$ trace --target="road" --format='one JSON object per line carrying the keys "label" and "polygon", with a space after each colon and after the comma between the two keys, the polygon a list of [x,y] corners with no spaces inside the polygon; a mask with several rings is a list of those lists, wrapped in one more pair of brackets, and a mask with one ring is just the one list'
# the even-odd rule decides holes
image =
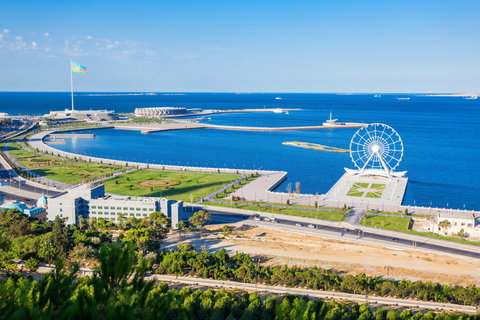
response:
{"label": "road", "polygon": [[464,258],[475,259],[480,259],[480,250],[476,247],[469,248],[466,244],[458,248],[459,244],[451,243],[442,244],[436,243],[431,243],[435,240],[425,237],[407,235],[403,236],[397,232],[394,236],[391,235],[365,231],[366,228],[359,227],[353,229],[340,225],[338,226],[325,224],[320,220],[313,221],[314,228],[308,226],[304,219],[295,220],[295,216],[288,219],[276,218],[277,223],[264,220],[266,215],[260,217],[261,221],[255,220],[255,216],[244,215],[212,210],[207,210],[212,216],[213,222],[218,224],[238,222],[251,225],[273,229],[282,229],[286,231],[342,240],[363,243],[378,245],[404,250],[417,250],[445,254]]}
{"label": "road", "polygon": [[[5,199],[24,202],[29,205],[36,204],[36,202],[43,192],[48,196],[54,196],[59,194],[60,192],[45,188],[40,184],[31,182],[19,177],[8,164],[3,157],[0,156],[0,178],[9,185],[5,187],[0,187],[0,193]],[[35,120],[27,118],[22,118],[21,122],[18,126],[13,126],[11,131],[5,133],[5,132],[0,133],[0,140],[7,139],[20,134],[24,131],[30,129],[36,124]]]}
{"label": "road", "polygon": [[[476,306],[464,306],[456,304],[448,304],[425,301],[420,301],[373,296],[366,297],[365,295],[307,289],[299,288],[292,288],[251,283],[246,283],[224,280],[218,280],[198,278],[151,274],[146,276],[146,279],[155,279],[161,281],[217,288],[236,289],[254,292],[270,292],[278,294],[293,294],[299,296],[306,296],[316,298],[355,301],[361,304],[366,302],[370,304],[374,303],[377,304],[391,306],[402,306],[410,308],[419,308],[429,310],[436,310],[455,311],[472,314],[477,312]],[[50,272],[54,268],[41,264],[34,278],[39,281],[44,274]],[[92,275],[92,270],[88,268],[80,268],[79,276]]]}
{"label": "road", "polygon": [[437,310],[456,311],[468,313],[476,313],[477,308],[474,306],[465,306],[453,304],[445,304],[441,303],[400,299],[372,296],[367,297],[363,295],[345,293],[328,291],[323,291],[307,289],[291,288],[277,286],[259,285],[248,283],[241,283],[232,281],[228,281],[207,279],[183,277],[179,277],[162,275],[152,275],[148,278],[154,278],[163,281],[168,281],[188,284],[193,285],[201,285],[211,287],[219,287],[231,289],[236,289],[252,291],[264,291],[282,294],[292,294],[300,296],[304,296],[327,299],[344,300],[355,301],[361,303],[367,302],[393,306],[403,306],[411,308],[419,308],[431,310]]}

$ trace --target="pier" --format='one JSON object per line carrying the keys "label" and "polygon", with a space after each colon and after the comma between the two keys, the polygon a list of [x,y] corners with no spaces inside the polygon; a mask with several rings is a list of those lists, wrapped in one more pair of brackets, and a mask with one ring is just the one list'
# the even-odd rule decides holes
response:
{"label": "pier", "polygon": [[94,133],[90,134],[83,134],[73,133],[69,134],[65,133],[66,134],[52,134],[49,136],[55,139],[58,138],[94,138],[95,136],[95,134]]}
{"label": "pier", "polygon": [[146,134],[157,132],[179,130],[202,129],[232,130],[245,131],[283,131],[306,130],[331,129],[348,128],[357,128],[367,126],[362,123],[348,123],[333,125],[304,126],[286,127],[257,127],[237,126],[215,125],[190,122],[176,122],[174,123],[142,124],[118,124],[114,125],[114,129],[133,130],[139,130],[141,133]]}

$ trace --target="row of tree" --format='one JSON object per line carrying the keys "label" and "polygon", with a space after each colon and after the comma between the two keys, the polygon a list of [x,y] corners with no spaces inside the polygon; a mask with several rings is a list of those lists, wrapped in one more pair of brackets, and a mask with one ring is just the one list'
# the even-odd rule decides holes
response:
{"label": "row of tree", "polygon": [[[170,288],[164,283],[159,283],[145,278],[148,262],[142,258],[136,260],[135,245],[117,242],[102,245],[99,251],[99,264],[91,276],[78,278],[79,264],[66,268],[62,260],[57,260],[55,269],[38,281],[31,277],[23,278],[17,274],[0,283],[0,319],[9,319],[176,319],[229,319],[258,320],[283,319],[370,320],[478,320],[480,317],[476,315],[471,316],[429,312],[425,314],[421,312],[414,314],[409,310],[400,312],[383,308],[373,310],[366,304],[360,305],[343,302],[315,300],[293,296],[281,297],[261,297],[255,292],[250,294],[233,291],[220,290],[192,291],[188,286],[179,291]],[[247,258],[238,257],[239,262]]]}
{"label": "row of tree", "polygon": [[237,252],[234,256],[229,256],[223,247],[218,253],[211,254],[204,252],[187,251],[189,247],[179,246],[183,250],[163,252],[158,255],[159,266],[155,273],[164,274],[188,275],[221,280],[229,280],[253,283],[257,282],[272,285],[278,284],[293,287],[302,287],[311,289],[343,292],[357,294],[395,297],[447,303],[452,303],[468,305],[477,305],[480,301],[480,288],[472,285],[466,287],[420,281],[414,282],[407,280],[398,281],[377,277],[372,277],[361,274],[356,276],[348,275],[342,277],[330,270],[317,267],[280,266],[270,267],[259,264],[258,260],[247,254]]}

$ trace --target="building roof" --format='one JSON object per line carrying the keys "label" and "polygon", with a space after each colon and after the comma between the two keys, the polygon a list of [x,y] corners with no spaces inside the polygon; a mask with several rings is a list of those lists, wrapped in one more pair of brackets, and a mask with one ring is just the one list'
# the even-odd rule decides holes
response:
{"label": "building roof", "polygon": [[447,213],[439,213],[438,216],[439,221],[447,219],[466,220],[475,220],[475,219],[472,213],[464,214],[466,213],[454,212],[451,212]]}
{"label": "building roof", "polygon": [[0,209],[5,209],[7,210],[16,209],[21,212],[24,213],[25,210],[29,208],[25,205],[25,204],[17,202],[13,203],[5,203],[0,206]]}
{"label": "building roof", "polygon": [[46,196],[45,196],[43,192],[42,195],[37,201],[37,207],[44,206],[42,205],[46,205],[48,204],[48,200]]}

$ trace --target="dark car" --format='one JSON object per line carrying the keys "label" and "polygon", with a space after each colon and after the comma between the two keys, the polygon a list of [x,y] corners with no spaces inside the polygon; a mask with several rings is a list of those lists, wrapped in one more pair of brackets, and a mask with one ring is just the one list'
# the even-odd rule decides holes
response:
{"label": "dark car", "polygon": [[393,237],[389,239],[392,241],[396,241],[394,242],[400,241],[398,240],[400,239]]}

